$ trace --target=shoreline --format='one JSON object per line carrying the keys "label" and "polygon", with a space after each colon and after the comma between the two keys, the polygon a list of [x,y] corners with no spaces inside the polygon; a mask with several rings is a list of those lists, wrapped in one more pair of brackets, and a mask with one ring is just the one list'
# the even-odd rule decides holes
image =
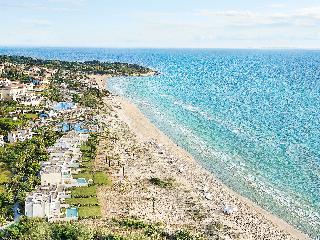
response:
{"label": "shoreline", "polygon": [[[180,169],[178,169],[178,175],[176,177],[186,185],[188,185],[198,198],[203,198],[203,187],[208,188],[208,192],[213,195],[213,200],[204,199],[203,204],[209,215],[209,211],[212,219],[216,217],[226,225],[233,227],[241,232],[242,231],[249,233],[250,237],[246,235],[247,239],[260,239],[259,236],[265,238],[271,234],[270,239],[311,239],[306,235],[282,219],[265,210],[249,199],[242,196],[225,185],[210,172],[203,167],[190,154],[175,143],[165,134],[149,121],[138,108],[137,106],[120,96],[112,96],[110,100],[105,100],[105,104],[113,104],[112,108],[117,114],[119,119],[128,125],[129,129],[135,134],[140,142],[147,142],[154,141],[165,149],[170,154],[179,159],[185,169],[181,173],[182,177],[180,180],[179,173]],[[238,208],[237,214],[231,215],[221,214],[221,202],[227,203]],[[111,76],[103,75],[99,76],[93,76],[100,89],[107,89],[107,79]],[[174,167],[168,166],[163,162],[158,163],[161,167],[166,168],[173,172],[177,171]]]}

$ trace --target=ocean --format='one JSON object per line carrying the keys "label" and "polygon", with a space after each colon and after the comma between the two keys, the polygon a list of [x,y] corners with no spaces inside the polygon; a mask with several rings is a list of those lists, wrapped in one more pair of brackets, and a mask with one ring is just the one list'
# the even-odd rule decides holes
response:
{"label": "ocean", "polygon": [[73,60],[81,61],[88,60],[114,61],[135,63],[155,69],[162,74],[156,76],[146,77],[114,78],[109,81],[109,89],[114,93],[124,96],[137,105],[142,112],[160,129],[179,145],[193,155],[196,160],[229,187],[244,196],[308,234],[314,237],[320,236],[320,51],[302,50],[240,50],[208,49],[135,49],[37,48],[0,48],[0,54],[9,54],[30,56],[48,59]]}

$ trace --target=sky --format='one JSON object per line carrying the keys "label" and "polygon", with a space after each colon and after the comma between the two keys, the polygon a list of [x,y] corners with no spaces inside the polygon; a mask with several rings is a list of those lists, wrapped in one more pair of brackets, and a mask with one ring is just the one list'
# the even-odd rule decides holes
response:
{"label": "sky", "polygon": [[68,47],[152,48],[297,48],[320,49],[320,0],[0,0],[0,46],[45,46]]}

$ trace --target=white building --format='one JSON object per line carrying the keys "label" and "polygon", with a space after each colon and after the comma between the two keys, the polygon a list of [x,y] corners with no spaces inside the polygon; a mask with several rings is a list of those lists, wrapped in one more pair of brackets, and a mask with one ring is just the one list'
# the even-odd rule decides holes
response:
{"label": "white building", "polygon": [[26,95],[20,98],[20,102],[22,105],[31,106],[36,106],[40,105],[40,104],[43,99],[43,97],[34,95],[35,94],[26,94]]}
{"label": "white building", "polygon": [[[80,145],[89,138],[89,134],[79,134],[75,132],[70,132],[65,136],[61,137],[53,146],[47,149],[50,154],[49,156],[49,160],[41,164],[41,169],[40,173],[41,181],[41,185],[39,189],[28,195],[25,201],[25,215],[31,217],[35,217],[48,218],[49,221],[61,220],[74,220],[78,219],[78,214],[75,208],[68,208],[70,206],[64,203],[64,199],[71,197],[62,189],[66,189],[70,187],[75,187],[88,186],[89,182],[85,179],[73,179],[72,174],[80,169],[79,166],[79,161],[81,157]],[[61,209],[62,207],[67,208],[66,217],[62,219],[60,215]]]}
{"label": "white building", "polygon": [[0,73],[1,75],[5,67],[4,64],[0,64]]}
{"label": "white building", "polygon": [[9,132],[8,135],[8,141],[11,143],[16,142],[18,140],[22,142],[32,138],[33,134],[31,127],[30,129],[19,129],[15,131]]}
{"label": "white building", "polygon": [[44,166],[41,171],[40,173],[41,179],[41,185],[58,185],[62,184],[62,170],[60,166],[48,165],[50,166]]}
{"label": "white building", "polygon": [[49,215],[49,211],[50,205],[49,206],[50,200],[49,195],[42,192],[34,192],[28,196],[27,197],[25,201],[25,215],[28,217],[37,217],[44,218]]}
{"label": "white building", "polygon": [[16,101],[21,97],[25,96],[26,92],[27,94],[28,89],[25,84],[12,84],[10,85],[5,87],[1,87],[0,90],[1,96],[1,100],[8,101],[12,100],[15,101]]}
{"label": "white building", "polygon": [[5,79],[0,81],[0,94],[1,98],[0,100],[7,101],[14,100],[12,101],[17,101],[24,97],[29,97],[30,94],[33,90],[34,85],[32,83],[28,84],[20,84],[19,82],[7,80]]}
{"label": "white building", "polygon": [[4,141],[4,136],[2,135],[0,135],[0,147],[4,146],[5,142]]}
{"label": "white building", "polygon": [[26,197],[25,204],[25,215],[29,217],[36,217],[52,219],[59,219],[61,214],[61,199],[71,197],[66,195],[65,191],[60,188],[56,186],[42,186],[35,191],[35,192],[31,193]]}

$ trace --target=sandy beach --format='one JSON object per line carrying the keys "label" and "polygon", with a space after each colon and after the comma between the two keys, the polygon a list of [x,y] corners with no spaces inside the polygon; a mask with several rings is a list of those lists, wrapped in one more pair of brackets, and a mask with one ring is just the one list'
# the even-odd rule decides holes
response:
{"label": "sandy beach", "polygon": [[[269,213],[249,200],[241,196],[224,185],[192,158],[192,156],[177,145],[150,122],[139,110],[134,104],[121,97],[112,95],[104,99],[105,107],[103,114],[107,130],[99,144],[98,153],[94,166],[99,169],[105,169],[111,176],[113,183],[111,187],[101,187],[98,194],[104,218],[123,217],[135,217],[152,222],[161,222],[169,229],[185,228],[197,233],[202,233],[207,239],[309,239],[307,236],[277,217]],[[93,77],[100,89],[106,89],[106,75]],[[235,211],[231,214],[226,214],[222,211],[226,206]]]}

